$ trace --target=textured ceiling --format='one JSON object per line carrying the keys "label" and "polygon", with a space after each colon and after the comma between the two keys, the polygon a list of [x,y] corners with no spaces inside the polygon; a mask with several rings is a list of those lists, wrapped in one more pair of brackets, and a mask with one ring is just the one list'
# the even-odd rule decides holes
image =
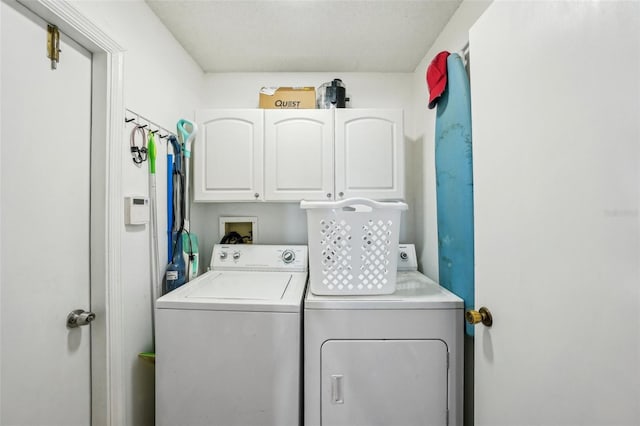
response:
{"label": "textured ceiling", "polygon": [[459,5],[461,0],[418,0],[414,1],[394,0],[297,0],[283,1],[269,0],[253,1],[231,0],[145,0],[148,5],[205,72],[412,72],[428,50]]}

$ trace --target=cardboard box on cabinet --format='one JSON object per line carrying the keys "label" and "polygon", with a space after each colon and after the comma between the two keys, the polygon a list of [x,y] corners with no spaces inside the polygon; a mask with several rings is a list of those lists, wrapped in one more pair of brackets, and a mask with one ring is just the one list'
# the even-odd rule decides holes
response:
{"label": "cardboard box on cabinet", "polygon": [[265,109],[316,109],[316,102],[315,87],[264,87],[260,90],[259,99],[259,107]]}

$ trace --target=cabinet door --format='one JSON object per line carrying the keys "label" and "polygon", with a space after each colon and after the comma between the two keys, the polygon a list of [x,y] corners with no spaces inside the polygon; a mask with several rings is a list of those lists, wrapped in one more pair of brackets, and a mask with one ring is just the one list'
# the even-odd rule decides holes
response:
{"label": "cabinet door", "polygon": [[366,109],[336,109],[335,155],[336,199],[355,197],[364,197],[374,199],[404,199],[404,143],[402,110]]}
{"label": "cabinet door", "polygon": [[443,426],[447,424],[448,356],[446,344],[440,340],[329,340],[321,346],[321,426],[348,425],[352,426],[367,425],[416,426],[420,425]]}
{"label": "cabinet door", "polygon": [[194,180],[193,184],[195,201],[249,201],[262,200],[263,150],[263,111],[258,109],[244,110],[221,110],[199,110],[195,116],[199,127],[199,132],[193,148],[194,164]]}
{"label": "cabinet door", "polygon": [[266,110],[265,115],[265,200],[272,201],[326,200],[333,198],[333,114],[331,110]]}

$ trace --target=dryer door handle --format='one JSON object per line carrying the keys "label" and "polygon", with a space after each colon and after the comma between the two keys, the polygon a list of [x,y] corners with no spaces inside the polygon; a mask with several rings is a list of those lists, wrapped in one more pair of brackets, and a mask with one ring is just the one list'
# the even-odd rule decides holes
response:
{"label": "dryer door handle", "polygon": [[344,404],[343,393],[343,375],[331,375],[331,400],[332,404]]}

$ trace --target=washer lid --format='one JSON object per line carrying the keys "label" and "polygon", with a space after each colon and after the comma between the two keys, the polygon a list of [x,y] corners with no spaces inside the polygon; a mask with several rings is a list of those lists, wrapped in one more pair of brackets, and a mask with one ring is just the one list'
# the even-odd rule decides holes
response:
{"label": "washer lid", "polygon": [[421,273],[416,271],[411,272],[397,272],[396,292],[386,295],[344,295],[320,296],[313,294],[309,289],[305,298],[305,309],[360,309],[364,310],[383,309],[463,309],[463,300],[442,287]]}
{"label": "washer lid", "polygon": [[187,299],[198,298],[229,299],[280,300],[283,296],[291,279],[291,274],[269,274],[261,275],[258,280],[255,273],[247,272],[241,272],[234,274],[225,274],[218,272],[206,280],[206,285],[203,283],[195,286],[190,293],[185,296]]}
{"label": "washer lid", "polygon": [[190,282],[158,299],[156,303],[156,309],[184,309],[283,312],[299,312],[306,281],[306,273],[276,272],[220,271],[212,271],[202,275]]}

